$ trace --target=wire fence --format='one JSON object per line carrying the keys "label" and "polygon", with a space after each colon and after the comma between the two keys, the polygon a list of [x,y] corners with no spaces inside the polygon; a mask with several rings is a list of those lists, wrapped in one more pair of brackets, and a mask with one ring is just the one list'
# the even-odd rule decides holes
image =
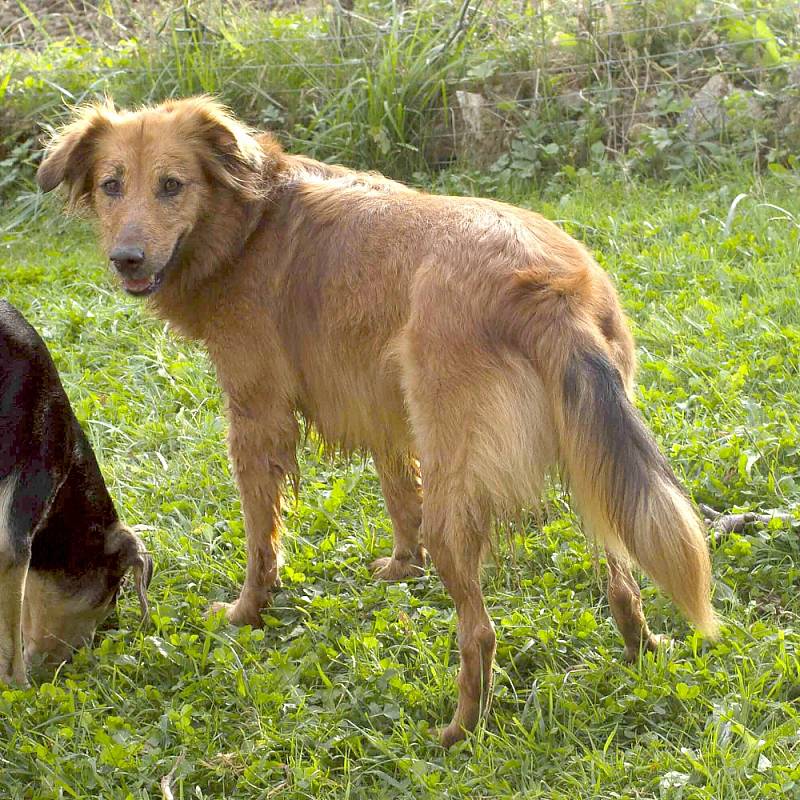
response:
{"label": "wire fence", "polygon": [[[800,3],[790,0],[757,3],[711,0],[675,4],[662,0],[560,0],[436,3],[433,12],[409,0],[388,10],[384,19],[347,11],[338,6],[326,15],[310,7],[308,19],[293,26],[273,24],[274,14],[242,27],[188,13],[197,5],[173,8],[160,25],[125,26],[126,42],[98,34],[94,47],[87,46],[85,58],[37,58],[37,51],[52,54],[57,43],[48,37],[45,18],[30,38],[21,40],[11,25],[0,36],[0,90],[13,105],[22,92],[48,98],[50,111],[108,92],[128,102],[203,91],[219,94],[253,122],[278,129],[289,141],[313,143],[318,155],[353,157],[366,147],[370,158],[415,152],[428,166],[463,158],[484,166],[497,160],[527,137],[529,154],[618,155],[645,144],[658,152],[681,136],[705,143],[741,140],[763,151],[800,148]],[[437,33],[424,26],[438,22],[443,28]]]}

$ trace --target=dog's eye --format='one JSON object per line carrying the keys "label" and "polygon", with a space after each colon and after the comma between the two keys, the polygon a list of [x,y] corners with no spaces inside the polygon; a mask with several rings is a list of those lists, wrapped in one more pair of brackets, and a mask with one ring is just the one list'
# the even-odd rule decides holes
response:
{"label": "dog's eye", "polygon": [[110,196],[119,196],[121,193],[121,182],[117,179],[111,178],[101,182],[101,187],[106,194]]}
{"label": "dog's eye", "polygon": [[168,178],[163,181],[162,187],[165,194],[170,195],[174,195],[178,193],[181,189],[183,185],[180,181],[175,178]]}

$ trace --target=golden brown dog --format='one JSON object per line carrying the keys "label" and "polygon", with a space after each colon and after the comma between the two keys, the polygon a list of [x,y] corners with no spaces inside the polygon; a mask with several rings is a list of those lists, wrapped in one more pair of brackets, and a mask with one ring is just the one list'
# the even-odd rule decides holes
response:
{"label": "golden brown dog", "polygon": [[[608,549],[610,607],[624,638],[627,658],[658,644],[643,616],[639,592],[628,565],[630,557],[657,581],[699,629],[713,636],[717,624],[709,601],[710,561],[700,521],[630,401],[634,368],[634,347],[612,283],[579,243],[537,214],[489,200],[425,195],[385,178],[286,154],[270,135],[252,133],[209,98],[192,98],[128,113],[103,104],[80,110],[50,145],[37,177],[46,192],[65,182],[71,205],[89,207],[99,219],[102,241],[125,290],[148,298],[155,313],[207,347],[228,400],[231,455],[245,515],[248,551],[246,579],[237,602],[225,607],[231,623],[259,626],[261,612],[278,582],[279,499],[286,475],[296,471],[297,415],[313,423],[327,441],[372,453],[394,528],[394,552],[374,565],[379,578],[400,579],[419,573],[428,551],[458,610],[461,662],[458,709],[441,739],[448,746],[475,726],[490,697],[495,634],[481,595],[480,564],[490,539],[492,518],[538,499],[547,470],[561,468],[587,528]],[[417,458],[425,486],[422,501]]]}

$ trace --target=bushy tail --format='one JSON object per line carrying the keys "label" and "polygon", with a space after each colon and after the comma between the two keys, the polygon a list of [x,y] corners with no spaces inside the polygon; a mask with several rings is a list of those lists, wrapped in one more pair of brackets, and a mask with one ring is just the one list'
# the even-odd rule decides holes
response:
{"label": "bushy tail", "polygon": [[573,496],[591,533],[614,552],[631,556],[675,602],[695,626],[707,636],[714,637],[718,631],[718,623],[710,601],[710,559],[703,527],[687,496],[626,393],[619,372],[599,348],[590,345],[581,350],[572,350],[550,378],[555,397],[561,462]]}

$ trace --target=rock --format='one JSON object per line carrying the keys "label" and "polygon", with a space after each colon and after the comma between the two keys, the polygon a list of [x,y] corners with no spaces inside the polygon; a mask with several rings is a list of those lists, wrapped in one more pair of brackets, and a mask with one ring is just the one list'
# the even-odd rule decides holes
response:
{"label": "rock", "polygon": [[751,130],[754,126],[763,125],[763,109],[755,93],[750,90],[734,87],[725,75],[718,74],[711,77],[693,96],[689,107],[679,116],[679,122],[686,125],[689,135],[694,137],[702,134],[728,132],[732,135]]}
{"label": "rock", "polygon": [[679,122],[685,125],[692,136],[710,130],[722,130],[726,120],[726,111],[725,100],[730,93],[732,88],[726,76],[717,73],[709,79],[692,97],[690,105],[679,117]]}
{"label": "rock", "polygon": [[455,92],[456,104],[450,108],[448,124],[437,127],[426,150],[426,159],[433,164],[444,164],[457,160],[464,164],[478,169],[486,167],[495,162],[505,151],[505,133],[503,119],[495,107],[481,93],[458,90]]}
{"label": "rock", "polygon": [[465,157],[473,166],[480,167],[487,166],[497,160],[504,150],[504,133],[502,119],[482,94],[457,90],[455,94],[460,111],[461,121],[460,136],[456,137],[457,146],[460,151],[459,156]]}
{"label": "rock", "polygon": [[787,85],[782,93],[776,116],[776,128],[779,138],[788,148],[796,153],[800,153],[800,64],[794,66],[789,70]]}

